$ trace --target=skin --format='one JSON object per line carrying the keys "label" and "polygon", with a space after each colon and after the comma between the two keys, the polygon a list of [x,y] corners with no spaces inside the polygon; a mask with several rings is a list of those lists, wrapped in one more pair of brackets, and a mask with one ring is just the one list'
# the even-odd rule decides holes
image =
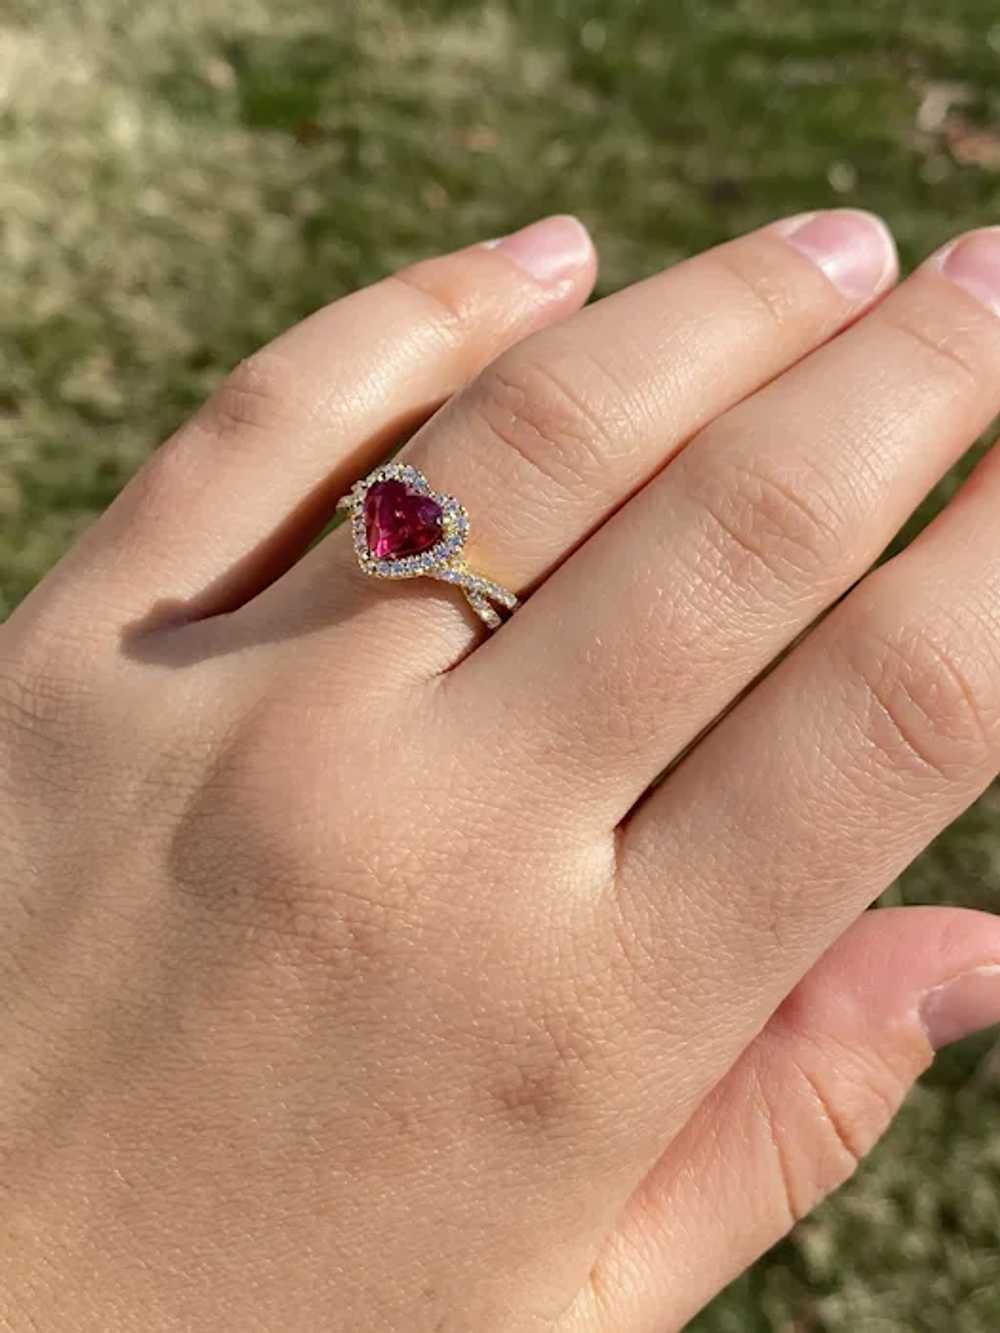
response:
{"label": "skin", "polygon": [[[1000,461],[989,457],[949,508],[902,556],[865,575],[905,516],[1000,408],[1000,237],[977,232],[896,287],[892,243],[871,218],[833,213],[770,226],[584,309],[596,258],[580,226],[567,219],[417,266],[319,312],[234,371],[0,631],[0,1199],[0,1326],[13,1332],[371,1330],[375,1333],[661,1333],[676,1329],[855,1169],[939,1046],[1000,1018],[1000,922],[970,910],[864,908],[1000,770]],[[386,584],[362,576],[344,528],[311,545],[343,491],[421,423],[403,453],[472,513],[471,562],[527,599],[490,639],[459,596],[431,580]]]}

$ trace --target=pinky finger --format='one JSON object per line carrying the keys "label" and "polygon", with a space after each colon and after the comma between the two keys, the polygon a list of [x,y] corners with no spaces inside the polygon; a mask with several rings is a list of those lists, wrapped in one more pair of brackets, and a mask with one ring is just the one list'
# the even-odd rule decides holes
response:
{"label": "pinky finger", "polygon": [[279,577],[300,555],[332,515],[337,496],[498,354],[533,331],[573,313],[586,299],[594,282],[597,256],[582,223],[555,216],[492,243],[429,259],[322,308],[245,360],[220,384],[207,403],[162,446],[38,591],[60,633],[77,619],[114,631],[140,617],[145,630],[178,620],[198,620],[237,608]]}
{"label": "pinky finger", "polygon": [[940,1047],[1000,1020],[1000,920],[985,913],[957,909],[910,907],[866,912],[807,974],[693,1116],[630,1201],[624,1219],[593,1270],[588,1329],[657,1333],[681,1329],[703,1306],[839,1185],[846,1181],[888,1127],[909,1090]]}

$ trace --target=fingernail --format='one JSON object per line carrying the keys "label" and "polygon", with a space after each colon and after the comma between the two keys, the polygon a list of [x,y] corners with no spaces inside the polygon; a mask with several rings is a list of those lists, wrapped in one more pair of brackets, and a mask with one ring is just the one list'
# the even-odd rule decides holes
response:
{"label": "fingernail", "polygon": [[589,234],[581,222],[572,216],[562,215],[542,220],[500,239],[486,244],[504,254],[542,285],[552,285],[564,279],[580,269],[589,261],[593,248]]}
{"label": "fingernail", "polygon": [[896,250],[891,234],[880,218],[862,211],[844,209],[801,215],[781,221],[772,228],[790,245],[815,263],[844,296],[853,301],[870,298],[887,284],[896,269]]}
{"label": "fingernail", "polygon": [[963,973],[925,993],[920,1006],[921,1019],[931,1045],[937,1050],[968,1035],[1000,1022],[1000,965],[987,965]]}
{"label": "fingernail", "polygon": [[1000,314],[1000,227],[975,232],[953,242],[937,255],[934,261],[941,272],[997,314]]}

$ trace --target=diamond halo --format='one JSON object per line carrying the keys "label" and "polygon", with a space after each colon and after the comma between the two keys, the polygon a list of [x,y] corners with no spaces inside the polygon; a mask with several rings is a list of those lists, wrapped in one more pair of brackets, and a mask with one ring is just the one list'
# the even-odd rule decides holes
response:
{"label": "diamond halo", "polygon": [[[511,612],[520,604],[514,594],[469,569],[463,554],[470,528],[469,516],[463,505],[454,497],[434,491],[421,471],[410,464],[391,462],[381,465],[360,481],[338,502],[337,508],[350,513],[354,549],[361,570],[373,577],[397,580],[425,576],[459,586],[473,610],[489,628],[496,629],[503,622],[497,606]],[[371,487],[386,481],[402,482],[409,493],[432,500],[440,509],[441,539],[426,550],[397,557],[377,557],[370,548],[366,512],[366,501]]]}

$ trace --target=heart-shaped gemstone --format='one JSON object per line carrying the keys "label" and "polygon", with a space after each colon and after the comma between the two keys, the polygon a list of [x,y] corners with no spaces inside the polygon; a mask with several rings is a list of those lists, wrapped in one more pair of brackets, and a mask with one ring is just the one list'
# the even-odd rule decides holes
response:
{"label": "heart-shaped gemstone", "polygon": [[366,534],[369,551],[378,559],[395,559],[420,553],[436,545],[443,537],[441,505],[432,497],[410,490],[403,481],[387,479],[372,484],[367,490],[364,509]]}

